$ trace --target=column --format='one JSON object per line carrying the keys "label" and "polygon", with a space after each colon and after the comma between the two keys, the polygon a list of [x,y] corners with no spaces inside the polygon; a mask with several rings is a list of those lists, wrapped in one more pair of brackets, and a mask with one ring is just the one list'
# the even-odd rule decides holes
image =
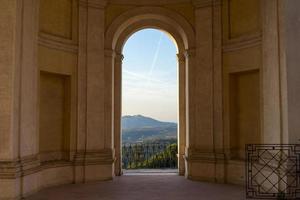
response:
{"label": "column", "polygon": [[39,165],[38,154],[38,82],[39,72],[37,62],[38,17],[38,0],[18,1],[13,0],[3,2],[0,7],[1,11],[0,19],[1,23],[0,39],[1,44],[0,79],[0,139],[1,143],[0,152],[0,199],[12,199],[22,197],[38,189],[38,175],[26,173]]}
{"label": "column", "polygon": [[17,0],[12,0],[10,1],[3,1],[0,7],[0,21],[1,19],[0,28],[0,42],[1,46],[0,55],[0,130],[0,139],[1,143],[0,148],[0,199],[10,199],[20,196],[20,179],[15,177],[15,170],[17,166],[17,160],[19,157],[19,143],[18,139],[19,135],[19,112],[20,108],[19,103],[20,90],[19,86],[20,74],[20,60],[18,56],[20,52],[19,48],[14,47],[20,47],[20,31],[15,24],[20,24],[21,10]]}
{"label": "column", "polygon": [[110,67],[105,66],[104,34],[105,30],[105,11],[106,1],[102,0],[90,0],[86,2],[87,10],[87,34],[86,32],[87,37],[86,41],[87,45],[87,62],[86,60],[87,69],[86,73],[87,79],[87,85],[86,89],[87,93],[86,124],[87,130],[85,158],[84,156],[85,164],[85,172],[84,170],[85,181],[104,180],[111,179],[113,175],[113,159],[114,155],[112,147],[111,116],[111,106],[109,102],[112,97],[110,81],[112,79],[111,74]]}
{"label": "column", "polygon": [[38,38],[39,0],[23,0],[22,22],[21,51],[21,61],[20,100],[20,154],[22,175],[21,176],[21,195],[25,196],[39,189],[39,174],[35,173],[31,174],[26,172],[36,168],[40,165],[38,154],[39,154],[39,75],[39,71],[37,54],[38,46]]}
{"label": "column", "polygon": [[289,1],[279,1],[279,18],[280,48],[281,80],[281,90],[282,113],[283,128],[282,139],[283,143],[296,144],[300,144],[300,125],[299,121],[300,105],[300,81],[299,77],[300,73],[299,65],[300,59],[299,36],[300,32],[299,11],[300,2],[296,0],[291,0]]}
{"label": "column", "polygon": [[105,84],[104,49],[104,8],[105,4],[100,0],[95,1],[88,1],[87,14],[87,149],[97,151],[95,150],[103,149],[105,145],[104,122],[104,114]]}
{"label": "column", "polygon": [[263,99],[262,104],[262,143],[277,144],[281,142],[281,121],[280,98],[280,68],[279,51],[278,19],[277,6],[277,0],[270,0],[268,1],[263,1],[263,21],[262,28],[263,26],[262,45],[262,54],[263,62],[261,82],[262,84],[262,95]]}
{"label": "column", "polygon": [[[299,10],[300,2],[296,0],[292,0],[288,1],[279,1],[278,6],[279,17],[280,51],[280,61],[281,67],[280,73],[281,77],[280,81],[281,85],[282,127],[282,143],[287,144],[297,144],[298,148],[295,149],[299,156],[300,138],[300,125],[299,121],[300,105],[300,78],[299,80],[300,70],[299,66],[300,58],[300,49],[299,45],[300,39],[299,40],[300,28],[300,20],[299,22],[300,15]],[[296,177],[289,175],[288,176],[284,170],[281,174],[284,174],[286,179],[285,181],[280,181],[283,188],[286,186],[286,182],[291,186],[294,181]],[[294,163],[290,161],[291,166],[294,166]]]}
{"label": "column", "polygon": [[179,145],[179,149],[178,147],[179,153],[178,152],[179,157],[178,162],[179,173],[181,175],[185,175],[185,161],[184,161],[186,142],[186,91],[185,93],[186,87],[186,75],[185,56],[183,53],[179,53],[178,55],[177,53],[178,65],[178,75],[179,95],[179,115],[178,113],[179,118],[178,137]]}
{"label": "column", "polygon": [[85,171],[84,162],[85,153],[87,141],[87,81],[87,15],[88,9],[86,1],[79,1],[79,30],[78,37],[79,35],[78,42],[78,63],[77,74],[78,72],[77,79],[78,83],[77,84],[77,92],[78,96],[77,103],[77,139],[76,152],[74,160],[75,160],[75,172],[74,183],[80,183],[84,182],[84,175]]}
{"label": "column", "polygon": [[[223,169],[224,155],[222,152],[222,137],[222,95],[221,90],[222,86],[221,59],[221,13],[220,2],[215,0],[206,1],[200,0],[194,0],[193,4],[195,8],[195,25],[196,43],[195,56],[187,51],[188,81],[188,99],[187,103],[188,107],[187,111],[188,115],[187,133],[188,137],[186,155],[186,176],[192,179],[210,181],[217,181],[224,182]],[[219,148],[218,153],[216,152],[216,148]],[[219,166],[219,160],[221,165]]]}
{"label": "column", "polygon": [[[300,54],[299,42],[300,26],[299,18],[300,16],[299,11],[300,2],[295,0],[285,1],[272,0],[268,1],[263,1],[263,47],[263,74],[262,78],[263,96],[263,122],[262,126],[263,138],[263,143],[278,144],[300,144],[300,127],[299,122],[300,102],[300,85],[299,76],[300,72],[299,68]],[[283,168],[277,172],[281,175],[277,179],[279,188],[285,188],[287,183],[294,181],[294,177],[290,177]]]}
{"label": "column", "polygon": [[214,158],[216,163],[215,170],[215,181],[223,183],[225,180],[225,161],[224,144],[223,113],[223,77],[222,54],[222,8],[220,0],[214,0],[213,3],[213,35],[213,136],[214,154]]}
{"label": "column", "polygon": [[121,150],[122,146],[121,141],[121,128],[122,102],[121,97],[122,99],[122,62],[124,57],[121,53],[116,53],[115,57],[114,70],[114,145],[116,158],[115,165],[115,175],[120,176],[122,173],[122,169]]}

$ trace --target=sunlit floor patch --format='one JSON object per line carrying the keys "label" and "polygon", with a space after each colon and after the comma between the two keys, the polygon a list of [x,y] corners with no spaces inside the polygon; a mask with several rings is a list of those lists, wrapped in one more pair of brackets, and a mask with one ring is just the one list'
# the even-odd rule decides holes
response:
{"label": "sunlit floor patch", "polygon": [[145,176],[150,175],[178,175],[178,169],[133,169],[129,170],[123,170],[123,175],[129,176],[134,175],[147,175]]}

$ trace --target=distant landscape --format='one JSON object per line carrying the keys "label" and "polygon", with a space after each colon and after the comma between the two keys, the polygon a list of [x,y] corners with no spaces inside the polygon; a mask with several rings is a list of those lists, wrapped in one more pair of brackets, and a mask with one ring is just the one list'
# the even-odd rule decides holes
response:
{"label": "distant landscape", "polygon": [[148,117],[140,115],[135,115],[131,116],[127,115],[122,117],[122,140],[123,144],[130,143],[135,143],[159,141],[172,141],[171,143],[175,142],[176,144],[177,138],[177,123],[169,122],[164,122]]}

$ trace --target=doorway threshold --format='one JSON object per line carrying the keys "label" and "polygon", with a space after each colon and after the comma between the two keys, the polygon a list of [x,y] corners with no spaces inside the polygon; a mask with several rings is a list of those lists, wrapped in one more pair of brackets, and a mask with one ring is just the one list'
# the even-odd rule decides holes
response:
{"label": "doorway threshold", "polygon": [[123,169],[123,175],[128,176],[132,176],[143,175],[141,176],[150,175],[178,175],[178,169],[132,169],[128,170]]}

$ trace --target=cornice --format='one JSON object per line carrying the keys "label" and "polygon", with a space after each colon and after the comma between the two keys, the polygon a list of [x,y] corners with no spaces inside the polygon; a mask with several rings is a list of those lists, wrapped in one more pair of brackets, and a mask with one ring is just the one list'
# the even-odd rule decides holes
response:
{"label": "cornice", "polygon": [[248,36],[232,39],[228,41],[223,44],[223,52],[232,52],[236,51],[253,47],[261,45],[262,41],[262,37],[261,34],[256,34]]}
{"label": "cornice", "polygon": [[62,51],[73,53],[78,53],[78,45],[74,43],[73,42],[73,41],[67,39],[61,38],[44,33],[40,33],[38,39],[38,44],[45,47]]}

